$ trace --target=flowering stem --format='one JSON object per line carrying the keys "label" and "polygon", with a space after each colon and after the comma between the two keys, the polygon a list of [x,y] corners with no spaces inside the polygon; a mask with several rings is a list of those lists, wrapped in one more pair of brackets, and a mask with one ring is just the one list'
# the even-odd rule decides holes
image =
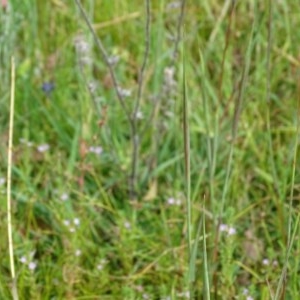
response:
{"label": "flowering stem", "polygon": [[149,55],[150,45],[150,21],[151,17],[150,12],[150,0],[145,0],[146,10],[146,14],[145,37],[145,48],[143,60],[139,73],[138,82],[138,89],[137,96],[133,112],[132,120],[131,124],[132,136],[132,160],[130,182],[130,199],[135,201],[136,196],[137,184],[137,180],[139,153],[139,147],[140,141],[138,128],[137,124],[138,118],[137,120],[137,115],[141,102],[143,87],[144,79],[144,75]]}
{"label": "flowering stem", "polygon": [[114,89],[117,95],[119,101],[126,115],[128,120],[131,120],[130,112],[125,103],[124,97],[121,92],[118,84],[116,76],[111,63],[110,63],[108,55],[103,45],[101,40],[97,35],[87,15],[87,14],[81,4],[80,0],[75,0],[76,3],[88,27],[93,37],[101,55],[109,71],[113,83]]}
{"label": "flowering stem", "polygon": [[125,113],[131,129],[132,152],[131,165],[131,171],[129,187],[130,199],[134,201],[136,197],[137,185],[138,162],[139,154],[139,145],[140,141],[137,123],[137,115],[141,102],[144,79],[144,75],[149,54],[150,44],[150,0],[145,0],[146,8],[146,15],[145,38],[145,49],[143,61],[140,69],[138,81],[138,89],[137,96],[132,114],[126,105],[125,106],[124,96],[118,84],[116,75],[110,62],[109,58],[100,38],[97,35],[88,17],[79,0],[75,0],[76,3],[89,29],[92,34],[97,46],[108,69],[113,83],[114,89],[116,93],[122,108]]}

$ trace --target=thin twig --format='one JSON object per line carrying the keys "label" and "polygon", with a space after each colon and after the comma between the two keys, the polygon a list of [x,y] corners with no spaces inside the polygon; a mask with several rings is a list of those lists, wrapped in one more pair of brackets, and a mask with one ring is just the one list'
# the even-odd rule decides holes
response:
{"label": "thin twig", "polygon": [[11,89],[10,110],[9,129],[8,152],[8,157],[7,180],[7,212],[8,232],[9,254],[10,262],[10,266],[12,282],[12,291],[13,299],[16,300],[18,299],[18,295],[16,283],[15,269],[14,260],[14,250],[12,232],[11,199],[11,184],[12,162],[13,140],[13,131],[14,113],[15,91],[15,67],[14,56],[11,59]]}

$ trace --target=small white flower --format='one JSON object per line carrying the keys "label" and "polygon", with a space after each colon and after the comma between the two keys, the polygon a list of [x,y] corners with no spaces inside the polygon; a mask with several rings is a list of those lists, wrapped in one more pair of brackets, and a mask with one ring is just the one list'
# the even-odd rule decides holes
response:
{"label": "small white flower", "polygon": [[265,265],[269,265],[270,263],[269,259],[266,258],[262,260],[262,264]]}
{"label": "small white flower", "polygon": [[167,203],[170,205],[174,205],[175,203],[175,199],[172,197],[171,197],[167,199]]}
{"label": "small white flower", "polygon": [[90,49],[89,44],[83,41],[80,41],[82,42],[76,44],[75,47],[76,45],[76,51],[77,49],[78,53],[83,54],[88,53],[89,49]]}
{"label": "small white flower", "polygon": [[248,295],[249,294],[249,290],[246,288],[244,288],[242,294],[244,295]]}
{"label": "small white flower", "polygon": [[107,263],[106,259],[102,259],[98,265],[97,264],[97,268],[99,271],[103,270],[103,269]]}
{"label": "small white flower", "polygon": [[167,199],[167,204],[170,205],[175,205],[179,206],[181,205],[181,201],[180,199],[176,199],[172,197],[171,197]]}
{"label": "small white flower", "polygon": [[74,225],[79,226],[80,224],[80,219],[79,218],[75,218],[73,221]]}
{"label": "small white flower", "polygon": [[38,146],[37,149],[38,151],[42,153],[43,152],[45,152],[49,150],[50,146],[47,144],[42,144]]}
{"label": "small white flower", "polygon": [[136,290],[141,293],[142,292],[144,291],[144,287],[141,285],[139,285],[135,287]]}
{"label": "small white flower", "polygon": [[236,233],[236,229],[234,227],[226,225],[227,224],[220,224],[219,228],[220,232],[226,232],[228,236],[235,235]]}
{"label": "small white flower", "polygon": [[69,199],[69,195],[67,193],[63,193],[60,197],[61,200],[64,201],[68,200]]}
{"label": "small white flower", "polygon": [[28,264],[28,268],[33,271],[34,270],[36,269],[37,265],[37,263],[33,261]]}
{"label": "small white flower", "polygon": [[91,146],[90,145],[89,150],[90,153],[94,153],[99,155],[103,152],[103,148],[100,146]]}
{"label": "small white flower", "polygon": [[0,186],[4,185],[6,181],[6,179],[2,177],[0,179]]}
{"label": "small white flower", "polygon": [[179,206],[181,205],[181,200],[179,199],[177,199],[175,203],[178,207]]}
{"label": "small white flower", "polygon": [[114,65],[117,64],[120,59],[120,57],[116,55],[108,57],[108,62],[110,65]]}
{"label": "small white flower", "polygon": [[89,52],[90,48],[89,44],[88,44],[83,36],[80,35],[75,38],[74,43],[77,53],[81,55],[86,54]]}
{"label": "small white flower", "polygon": [[166,67],[164,70],[164,88],[165,90],[169,90],[175,87],[177,83],[176,82],[174,78],[175,72],[175,68],[173,67]]}
{"label": "small white flower", "polygon": [[127,97],[131,96],[131,90],[120,88],[122,87],[118,87],[118,91],[122,98],[123,96],[124,98]]}
{"label": "small white flower", "polygon": [[136,115],[136,119],[140,119],[140,120],[144,118],[144,116],[142,112],[141,111],[137,111]]}
{"label": "small white flower", "polygon": [[64,220],[63,222],[65,226],[70,226],[70,221],[68,220]]}
{"label": "small white flower", "polygon": [[73,227],[72,227],[68,230],[72,233],[73,233],[77,230]]}
{"label": "small white flower", "polygon": [[278,262],[279,261],[275,260],[272,262],[272,264],[274,267],[278,266]]}
{"label": "small white flower", "polygon": [[27,258],[24,256],[22,256],[19,260],[21,263],[26,264],[27,262]]}
{"label": "small white flower", "polygon": [[131,226],[130,222],[126,221],[125,223],[124,221],[124,227],[129,230],[130,228],[131,230]]}
{"label": "small white flower", "polygon": [[178,293],[177,296],[180,297],[187,299],[190,299],[190,295],[189,291],[185,291],[187,292]]}
{"label": "small white flower", "polygon": [[20,138],[19,140],[21,144],[25,144],[29,147],[30,147],[34,144],[32,142],[28,141],[23,138]]}
{"label": "small white flower", "polygon": [[236,229],[233,227],[229,227],[228,230],[228,235],[235,235],[236,233]]}
{"label": "small white flower", "polygon": [[221,232],[227,232],[228,230],[228,226],[225,224],[220,224],[219,229]]}
{"label": "small white flower", "polygon": [[97,88],[97,86],[96,82],[91,81],[91,82],[88,83],[88,88],[91,93],[94,94]]}
{"label": "small white flower", "polygon": [[181,4],[181,2],[179,1],[172,1],[174,2],[170,2],[167,6],[167,10],[175,9],[180,8]]}
{"label": "small white flower", "polygon": [[247,296],[246,300],[253,300],[255,299],[251,296]]}
{"label": "small white flower", "polygon": [[170,82],[171,81],[173,80],[175,72],[175,68],[173,67],[166,67],[164,70],[164,74],[165,80]]}
{"label": "small white flower", "polygon": [[87,56],[83,56],[79,58],[79,63],[84,66],[85,65],[90,65],[92,64],[92,60],[91,57]]}
{"label": "small white flower", "polygon": [[80,256],[81,254],[81,250],[77,249],[75,252],[75,256]]}

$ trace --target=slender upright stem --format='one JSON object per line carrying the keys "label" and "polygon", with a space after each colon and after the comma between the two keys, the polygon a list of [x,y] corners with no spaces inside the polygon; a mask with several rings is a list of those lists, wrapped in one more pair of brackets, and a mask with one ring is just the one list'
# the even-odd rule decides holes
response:
{"label": "slender upright stem", "polygon": [[173,64],[176,59],[177,59],[178,53],[179,44],[182,36],[181,35],[181,29],[183,24],[185,8],[185,0],[181,0],[180,14],[179,15],[177,25],[177,32],[174,47],[172,59],[173,60]]}
{"label": "slender upright stem", "polygon": [[14,262],[14,250],[12,233],[12,229],[11,194],[11,183],[12,163],[13,141],[14,116],[15,89],[15,65],[14,56],[11,59],[11,89],[10,106],[9,129],[8,152],[8,157],[7,180],[7,211],[8,233],[9,253],[10,263],[10,267],[12,282],[12,289],[13,299],[16,300],[18,299],[18,295],[16,285],[15,267]]}
{"label": "slender upright stem", "polygon": [[109,60],[109,57],[103,44],[101,40],[97,35],[90,20],[89,19],[86,12],[82,6],[80,0],[75,0],[76,3],[93,37],[97,47],[109,71],[117,97],[121,105],[121,106],[125,113],[130,123],[131,119],[131,115],[130,112],[128,108],[125,104],[125,101],[120,89],[115,72]]}
{"label": "slender upright stem", "polygon": [[132,117],[131,127],[132,135],[132,154],[130,184],[130,196],[131,200],[135,200],[137,188],[137,177],[139,162],[139,154],[140,136],[137,123],[138,121],[137,116],[141,103],[143,89],[144,79],[144,75],[149,55],[150,47],[150,27],[151,19],[150,4],[150,0],[145,0],[146,10],[145,38],[145,43],[143,61],[139,72],[138,79],[138,90]]}
{"label": "slender upright stem", "polygon": [[193,292],[194,272],[191,272],[191,269],[195,267],[191,263],[193,258],[192,253],[192,222],[191,199],[191,184],[190,161],[190,143],[189,120],[189,112],[187,94],[186,84],[185,63],[184,50],[183,52],[183,126],[184,148],[185,175],[186,206],[186,213],[187,231],[188,253],[188,286],[189,292],[192,298]]}

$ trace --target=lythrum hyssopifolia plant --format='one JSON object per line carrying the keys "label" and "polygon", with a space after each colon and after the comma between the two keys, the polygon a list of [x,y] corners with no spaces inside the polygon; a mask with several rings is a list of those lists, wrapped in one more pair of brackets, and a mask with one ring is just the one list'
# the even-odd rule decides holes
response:
{"label": "lythrum hyssopifolia plant", "polygon": [[111,77],[114,89],[120,104],[127,119],[130,129],[130,139],[132,143],[131,158],[131,170],[129,178],[129,192],[131,200],[136,200],[137,194],[137,181],[139,161],[139,150],[142,137],[140,133],[144,131],[139,128],[139,118],[141,113],[140,110],[143,93],[144,84],[146,68],[150,49],[150,27],[151,21],[150,0],[145,0],[145,14],[146,18],[145,27],[145,34],[144,53],[140,68],[139,67],[137,82],[137,93],[134,101],[128,105],[128,104],[125,100],[126,95],[118,81],[117,76],[111,61],[102,41],[96,33],[86,12],[82,6],[80,0],[75,0],[81,12],[83,17],[86,22],[104,61]]}
{"label": "lythrum hyssopifolia plant", "polygon": [[[94,1],[12,1],[0,1],[0,142],[0,253],[4,253],[0,266],[0,299],[81,299],[85,298],[98,299],[298,299],[299,291],[299,162],[299,69],[298,48],[300,20],[296,1],[149,1]],[[11,79],[11,56],[15,56],[15,80]],[[10,109],[11,95],[15,95],[15,107]],[[14,115],[14,126],[10,125],[9,116]],[[6,176],[7,164],[11,173]]]}

